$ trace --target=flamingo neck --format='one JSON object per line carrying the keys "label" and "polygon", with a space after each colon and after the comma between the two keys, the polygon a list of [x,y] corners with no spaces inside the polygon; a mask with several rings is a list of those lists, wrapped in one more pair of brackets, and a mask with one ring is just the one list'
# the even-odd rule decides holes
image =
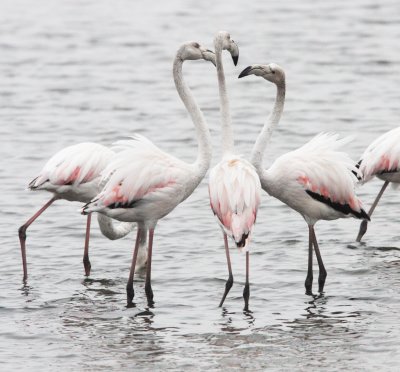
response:
{"label": "flamingo neck", "polygon": [[204,177],[210,165],[212,152],[211,143],[211,139],[209,130],[203,115],[183,77],[182,69],[183,61],[180,57],[176,56],[173,65],[173,75],[175,84],[177,91],[191,118],[195,127],[198,144],[198,153],[196,161],[193,165],[198,173],[198,176],[200,180]]}
{"label": "flamingo neck", "polygon": [[275,101],[274,106],[272,111],[268,117],[257,139],[252,151],[251,156],[251,162],[254,166],[259,174],[260,176],[263,172],[262,163],[264,153],[267,146],[270,141],[273,132],[281,117],[283,111],[285,99],[285,81],[277,85],[277,92]]}
{"label": "flamingo neck", "polygon": [[116,240],[121,238],[125,236],[135,228],[135,224],[128,222],[119,222],[117,225],[112,218],[98,212],[97,216],[100,229],[101,233],[109,239],[112,240]]}
{"label": "flamingo neck", "polygon": [[221,127],[222,145],[223,155],[228,154],[233,152],[234,144],[232,128],[229,103],[227,92],[224,70],[222,60],[222,46],[215,43],[216,64],[217,70],[218,81],[220,102],[221,122]]}

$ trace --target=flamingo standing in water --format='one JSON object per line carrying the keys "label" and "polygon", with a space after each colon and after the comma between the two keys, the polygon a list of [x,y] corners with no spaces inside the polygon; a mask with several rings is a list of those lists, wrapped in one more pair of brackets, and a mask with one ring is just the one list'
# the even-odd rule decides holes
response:
{"label": "flamingo standing in water", "polygon": [[257,170],[260,177],[262,187],[269,195],[273,196],[301,214],[308,225],[309,230],[308,273],[305,281],[306,293],[312,295],[312,288],[313,274],[312,270],[313,246],[319,266],[319,292],[323,292],[325,281],[327,275],[320,252],[314,228],[315,223],[320,220],[331,220],[350,217],[369,220],[369,216],[364,210],[354,191],[357,180],[355,175],[357,171],[353,161],[345,152],[339,151],[340,147],[348,143],[348,139],[340,139],[334,134],[320,134],[298,149],[283,155],[276,160],[269,169],[264,170],[262,164],[262,157],[271,137],[273,131],[280,119],[283,110],[285,98],[285,73],[281,67],[273,63],[268,65],[253,65],[246,68],[240,73],[239,78],[251,75],[260,76],[277,85],[277,94],[273,109],[256,141],[250,160]]}
{"label": "flamingo standing in water", "polygon": [[222,134],[222,141],[223,153],[222,160],[210,170],[209,185],[209,192],[211,209],[216,216],[222,229],[229,276],[225,286],[225,290],[219,306],[223,305],[226,297],[233,284],[233,279],[227,235],[233,239],[238,248],[246,250],[246,280],[243,295],[245,303],[244,308],[247,312],[250,292],[249,279],[249,255],[248,246],[255,221],[260,201],[261,189],[260,181],[256,171],[252,164],[239,155],[234,154],[234,144],[224,72],[222,61],[222,50],[229,50],[236,66],[239,53],[238,47],[227,32],[221,31],[216,36],[214,40],[219,88]]}
{"label": "flamingo standing in water", "polygon": [[[52,198],[41,208],[24,224],[19,229],[19,237],[21,248],[23,267],[23,281],[26,282],[28,275],[27,271],[26,248],[26,232],[29,226],[55,201],[59,199],[82,202],[88,203],[99,191],[100,172],[104,170],[106,166],[114,154],[114,152],[104,146],[94,143],[80,143],[63,149],[51,157],[37,177],[29,183],[29,188],[35,191],[40,190],[44,190],[53,194]],[[103,234],[112,240],[121,238],[130,232],[133,228],[133,224],[124,224],[114,225],[110,219],[104,216],[98,217],[100,228]],[[89,258],[89,240],[91,220],[91,216],[88,216],[86,226],[85,242],[83,260],[86,276],[90,275],[91,264]],[[146,253],[145,249],[141,249],[141,265],[143,266],[146,259]]]}
{"label": "flamingo standing in water", "polygon": [[138,223],[138,230],[127,287],[127,305],[131,307],[134,296],[133,280],[140,239],[141,232],[149,228],[148,253],[145,286],[145,291],[149,305],[153,304],[153,292],[151,286],[151,274],[152,252],[154,230],[158,221],[169,213],[189,196],[191,195],[204,177],[210,165],[212,149],[209,130],[204,117],[182,75],[182,65],[185,60],[194,60],[203,59],[215,63],[215,57],[214,53],[195,42],[189,42],[182,45],[177,52],[173,65],[173,74],[176,88],[195,126],[198,143],[198,153],[196,161],[190,164],[164,152],[143,136],[136,136],[131,140],[121,141],[117,143],[121,148],[121,152],[117,153],[105,170],[103,175],[107,180],[102,192],[83,208],[82,213],[87,214],[98,212],[121,221]]}
{"label": "flamingo standing in water", "polygon": [[[400,127],[393,129],[379,137],[367,147],[357,165],[361,174],[361,182],[364,183],[375,177],[375,176],[384,181],[383,185],[368,213],[370,218],[379,201],[390,182],[394,184],[400,184]],[[364,234],[366,233],[368,221],[364,219],[361,223],[358,235],[355,241],[360,242]]]}

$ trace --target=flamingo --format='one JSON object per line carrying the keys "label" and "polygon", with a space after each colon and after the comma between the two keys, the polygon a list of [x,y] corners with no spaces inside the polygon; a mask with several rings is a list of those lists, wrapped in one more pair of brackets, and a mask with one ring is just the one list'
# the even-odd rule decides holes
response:
{"label": "flamingo", "polygon": [[150,307],[153,303],[153,293],[151,285],[151,273],[152,251],[154,232],[158,220],[170,213],[173,209],[191,195],[204,177],[210,165],[212,149],[209,130],[202,113],[182,76],[182,65],[185,60],[194,60],[203,59],[215,63],[214,53],[195,42],[187,42],[178,49],[173,65],[173,75],[176,88],[181,99],[190,115],[195,127],[198,141],[198,152],[196,161],[190,164],[164,152],[143,136],[137,135],[128,140],[120,141],[116,145],[121,149],[114,157],[103,173],[107,181],[102,191],[89,203],[84,206],[82,213],[88,215],[93,212],[98,212],[121,221],[138,223],[137,235],[127,287],[127,307],[133,306],[134,291],[133,282],[135,268],[142,231],[149,229],[147,268],[146,266],[145,293]]}
{"label": "flamingo", "polygon": [[[57,200],[61,199],[88,203],[99,191],[100,172],[104,169],[114,154],[114,152],[104,146],[99,144],[86,142],[77,144],[64,148],[49,159],[37,177],[30,182],[29,189],[35,191],[43,190],[53,193],[51,199],[47,202],[29,219],[18,229],[23,265],[23,281],[26,283],[28,276],[26,254],[26,232],[29,226],[51,205]],[[120,224],[116,227],[110,219],[98,216],[101,232],[111,240],[122,238],[134,228],[131,224]],[[91,220],[91,216],[87,216],[83,261],[86,276],[90,276],[91,264],[89,258],[89,240]],[[145,248],[141,250],[141,266],[145,265],[146,257],[146,253]]]}
{"label": "flamingo", "polygon": [[227,236],[231,237],[239,249],[246,251],[246,280],[243,295],[245,303],[244,308],[247,312],[250,293],[249,276],[249,253],[248,246],[259,206],[261,193],[261,186],[259,178],[253,165],[241,156],[234,153],[234,144],[224,72],[222,61],[222,51],[226,49],[230,52],[235,65],[237,64],[239,52],[237,45],[226,31],[220,31],[215,37],[214,41],[219,89],[222,132],[222,145],[223,151],[222,160],[210,170],[209,185],[209,193],[211,209],[217,218],[219,224],[222,229],[229,276],[225,286],[225,290],[219,305],[221,307],[233,284],[233,278]]}
{"label": "flamingo", "polygon": [[[370,218],[379,201],[390,182],[397,185],[400,184],[400,127],[397,127],[382,135],[369,145],[361,157],[361,159],[356,166],[360,170],[361,176],[360,178],[363,183],[367,182],[376,176],[380,179],[384,181],[383,185],[368,213]],[[359,232],[356,241],[360,242],[367,230],[368,220],[361,221]]]}
{"label": "flamingo", "polygon": [[313,246],[319,266],[319,292],[323,292],[327,273],[323,263],[314,228],[317,221],[351,217],[369,220],[369,216],[362,207],[362,203],[357,197],[354,190],[357,179],[353,172],[358,172],[353,162],[347,154],[338,150],[349,142],[349,138],[339,139],[338,135],[330,133],[322,133],[316,136],[303,146],[276,159],[269,169],[264,170],[262,164],[262,157],[273,131],[280,119],[283,110],[285,98],[285,74],[283,69],[275,63],[267,65],[261,65],[257,64],[249,66],[240,73],[239,78],[251,75],[260,76],[273,83],[277,86],[277,94],[273,109],[257,139],[251,155],[251,162],[255,167],[260,177],[262,188],[270,195],[278,199],[302,215],[308,225],[309,231],[308,270],[305,282],[306,294],[312,295],[312,288],[313,274],[312,270]]}

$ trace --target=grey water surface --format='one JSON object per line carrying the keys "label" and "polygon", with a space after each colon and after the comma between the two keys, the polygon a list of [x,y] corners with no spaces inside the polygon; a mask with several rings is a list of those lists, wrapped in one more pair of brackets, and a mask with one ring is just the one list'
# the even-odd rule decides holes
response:
{"label": "grey water surface", "polygon": [[[328,275],[324,295],[311,297],[304,294],[307,259],[307,227],[301,216],[264,193],[250,250],[251,312],[243,312],[245,256],[232,246],[231,253],[235,283],[222,309],[218,307],[227,275],[222,235],[209,208],[206,179],[191,197],[160,222],[156,231],[153,260],[154,308],[147,308],[143,276],[137,277],[135,308],[125,308],[125,291],[135,234],[116,242],[105,239],[94,222],[90,250],[93,274],[85,280],[82,262],[85,220],[79,213],[79,203],[57,202],[28,229],[27,247],[29,278],[27,286],[22,285],[22,271],[17,228],[50,198],[47,194],[29,192],[26,188],[50,156],[65,146],[90,140],[107,145],[138,132],[150,138],[160,147],[189,162],[195,159],[196,141],[192,124],[174,88],[171,72],[173,55],[182,42],[193,39],[211,48],[214,33],[222,28],[228,30],[240,47],[239,64],[235,69],[227,53],[224,57],[237,149],[247,157],[275,98],[275,86],[259,78],[237,79],[239,72],[250,64],[275,62],[284,67],[287,77],[287,97],[284,115],[265,155],[265,167],[280,155],[305,143],[320,131],[335,131],[355,138],[346,150],[355,160],[375,137],[400,124],[400,4],[397,0],[313,1],[156,1],[143,3],[125,0],[40,1],[6,0],[0,2],[0,186],[2,195],[0,222],[0,370],[5,371],[213,370],[340,371],[398,371],[400,360],[400,241],[399,192],[391,188],[384,195],[362,244],[354,243],[360,221],[353,219],[317,223],[316,230]],[[217,81],[214,66],[203,61],[185,62],[184,74],[210,125],[214,150],[213,165],[221,156]],[[382,183],[375,179],[357,191],[366,206],[370,206]],[[317,265],[314,272],[316,290]]]}

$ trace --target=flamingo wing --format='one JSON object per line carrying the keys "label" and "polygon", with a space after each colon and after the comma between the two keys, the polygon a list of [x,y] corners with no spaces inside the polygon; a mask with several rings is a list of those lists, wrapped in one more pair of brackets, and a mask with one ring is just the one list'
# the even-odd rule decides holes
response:
{"label": "flamingo wing", "polygon": [[363,182],[367,182],[376,175],[380,175],[388,173],[400,172],[400,126],[382,135],[370,144],[364,152],[358,165],[362,176],[361,178]]}
{"label": "flamingo wing", "polygon": [[352,215],[358,218],[363,218],[370,219],[362,207],[362,203],[357,197],[355,193],[355,187],[358,171],[353,160],[347,154],[339,149],[349,143],[352,138],[345,138],[339,139],[338,135],[330,133],[321,133],[306,144],[298,149],[281,157],[279,163],[284,164],[292,179],[296,181],[311,198],[327,205],[333,209],[346,215]]}
{"label": "flamingo wing", "polygon": [[121,151],[116,153],[112,160],[102,173],[104,184],[103,190],[89,203],[84,208],[85,213],[102,210],[106,208],[112,209],[121,208],[135,208],[139,202],[155,202],[164,200],[173,194],[183,194],[184,182],[187,175],[187,164],[164,152],[144,137],[138,136],[130,140],[118,141],[115,146]]}
{"label": "flamingo wing", "polygon": [[46,188],[46,186],[59,186],[66,185],[77,186],[83,183],[89,182],[100,176],[100,175],[114,154],[111,150],[104,146],[94,143],[82,143],[70,146],[63,149],[54,155],[45,165],[39,175],[28,185],[32,189]]}
{"label": "flamingo wing", "polygon": [[231,156],[225,158],[210,171],[209,192],[211,208],[217,217],[220,224],[226,234],[232,237],[239,248],[245,248],[249,240],[253,226],[255,222],[258,209],[260,203],[261,187],[259,178],[253,166],[248,162],[239,156]]}

